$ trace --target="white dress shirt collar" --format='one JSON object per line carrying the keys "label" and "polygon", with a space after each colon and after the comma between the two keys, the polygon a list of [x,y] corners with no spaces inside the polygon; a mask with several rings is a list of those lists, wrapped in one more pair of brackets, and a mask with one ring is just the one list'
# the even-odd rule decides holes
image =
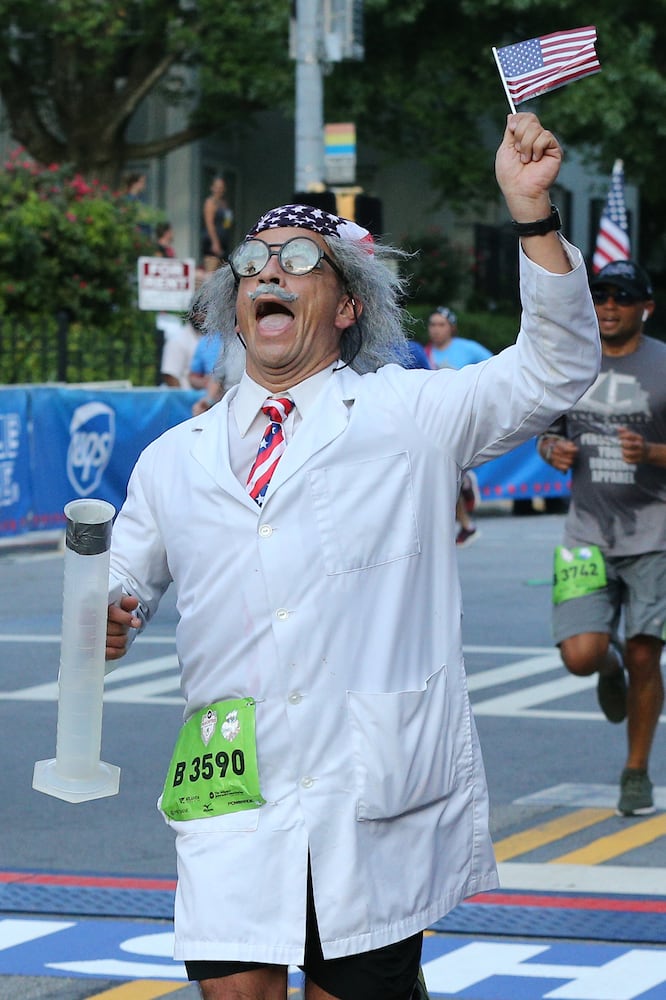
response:
{"label": "white dress shirt collar", "polygon": [[312,407],[326,381],[330,378],[339,362],[338,361],[285,391],[277,394],[271,392],[244,373],[239,383],[237,392],[233,402],[233,411],[241,438],[245,436],[259,413],[267,397],[274,395],[287,395],[293,400],[300,419],[304,419],[307,413]]}

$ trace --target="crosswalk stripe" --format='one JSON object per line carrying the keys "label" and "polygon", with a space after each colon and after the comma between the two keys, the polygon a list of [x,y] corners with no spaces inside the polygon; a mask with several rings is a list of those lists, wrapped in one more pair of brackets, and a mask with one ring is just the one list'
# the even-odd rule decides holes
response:
{"label": "crosswalk stripe", "polygon": [[536,705],[579,693],[596,685],[595,678],[583,678],[566,675],[555,680],[533,685],[528,685],[509,693],[474,703],[474,712],[478,715],[512,715]]}
{"label": "crosswalk stripe", "polygon": [[[170,704],[183,704],[183,699],[179,692],[179,676],[171,676],[135,684],[127,684],[112,691],[105,692],[104,703],[131,703],[144,702],[163,705]],[[166,692],[177,692],[170,695]]]}
{"label": "crosswalk stripe", "polygon": [[599,864],[635,849],[653,842],[659,838],[666,835],[666,814],[661,814],[649,819],[640,821],[632,820],[631,825],[617,832],[598,839],[588,845],[553,859],[552,863],[565,864]]}
{"label": "crosswalk stripe", "polygon": [[602,822],[614,814],[613,810],[593,808],[578,810],[556,819],[530,828],[503,839],[494,844],[495,855],[498,862],[503,862],[527,853],[540,847],[558,841],[571,834],[588,828]]}
{"label": "crosswalk stripe", "polygon": [[[550,651],[545,654],[520,659],[504,665],[476,671],[467,675],[467,685],[470,692],[504,684],[516,680],[521,680],[542,673],[548,672],[562,667],[559,655]],[[466,653],[471,652],[466,649]]]}
{"label": "crosswalk stripe", "polygon": [[574,892],[598,895],[605,895],[611,885],[613,893],[618,895],[659,897],[666,900],[666,868],[654,866],[647,867],[614,864],[596,865],[552,864],[537,862],[511,861],[498,864],[502,889],[509,890],[566,893]]}
{"label": "crosswalk stripe", "polygon": [[[147,702],[153,704],[183,704],[183,699],[180,693],[180,676],[178,659],[176,653],[116,668],[105,679],[104,701],[112,703],[124,703]],[[141,682],[133,683],[137,678],[171,670],[164,676]],[[116,685],[113,689],[109,685]]]}
{"label": "crosswalk stripe", "polygon": [[105,678],[105,685],[115,684],[127,680],[132,681],[139,677],[167,670],[177,670],[179,666],[177,655],[174,653],[164,656],[142,661],[130,665],[116,666]]}
{"label": "crosswalk stripe", "polygon": [[110,989],[103,992],[90,995],[90,1000],[154,1000],[183,989],[182,982],[174,983],[156,980],[135,980]]}

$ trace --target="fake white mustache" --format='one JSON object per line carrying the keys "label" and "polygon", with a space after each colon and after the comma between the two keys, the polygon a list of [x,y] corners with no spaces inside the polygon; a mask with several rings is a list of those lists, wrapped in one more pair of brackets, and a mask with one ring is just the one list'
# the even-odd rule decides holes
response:
{"label": "fake white mustache", "polygon": [[277,285],[260,285],[255,290],[246,292],[252,303],[259,297],[263,295],[268,295],[285,303],[291,303],[299,298],[298,294],[289,292]]}

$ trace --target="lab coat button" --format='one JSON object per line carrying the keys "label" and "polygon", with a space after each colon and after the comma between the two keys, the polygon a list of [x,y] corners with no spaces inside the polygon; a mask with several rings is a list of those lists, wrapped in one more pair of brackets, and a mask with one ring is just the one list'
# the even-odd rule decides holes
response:
{"label": "lab coat button", "polygon": [[273,530],[271,526],[267,524],[262,524],[259,528],[259,532],[260,537],[267,538],[271,536],[273,532]]}
{"label": "lab coat button", "polygon": [[289,618],[289,612],[287,609],[279,608],[275,613],[278,620],[283,621]]}
{"label": "lab coat button", "polygon": [[293,705],[297,705],[301,703],[302,699],[302,696],[299,692],[295,691],[290,693],[288,697],[288,701]]}
{"label": "lab coat button", "polygon": [[304,788],[311,788],[314,783],[314,779],[310,776],[306,776],[301,779],[301,786]]}

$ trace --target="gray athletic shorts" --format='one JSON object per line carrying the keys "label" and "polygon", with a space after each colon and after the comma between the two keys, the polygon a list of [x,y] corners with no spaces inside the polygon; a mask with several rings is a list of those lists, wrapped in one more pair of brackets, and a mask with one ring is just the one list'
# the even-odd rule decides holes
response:
{"label": "gray athletic shorts", "polygon": [[605,557],[607,586],[589,594],[568,600],[553,606],[552,626],[554,642],[558,645],[565,639],[586,632],[616,633],[622,615],[624,623],[624,634],[627,639],[640,634],[652,636],[666,641],[666,552],[652,552],[635,556],[617,557]]}

